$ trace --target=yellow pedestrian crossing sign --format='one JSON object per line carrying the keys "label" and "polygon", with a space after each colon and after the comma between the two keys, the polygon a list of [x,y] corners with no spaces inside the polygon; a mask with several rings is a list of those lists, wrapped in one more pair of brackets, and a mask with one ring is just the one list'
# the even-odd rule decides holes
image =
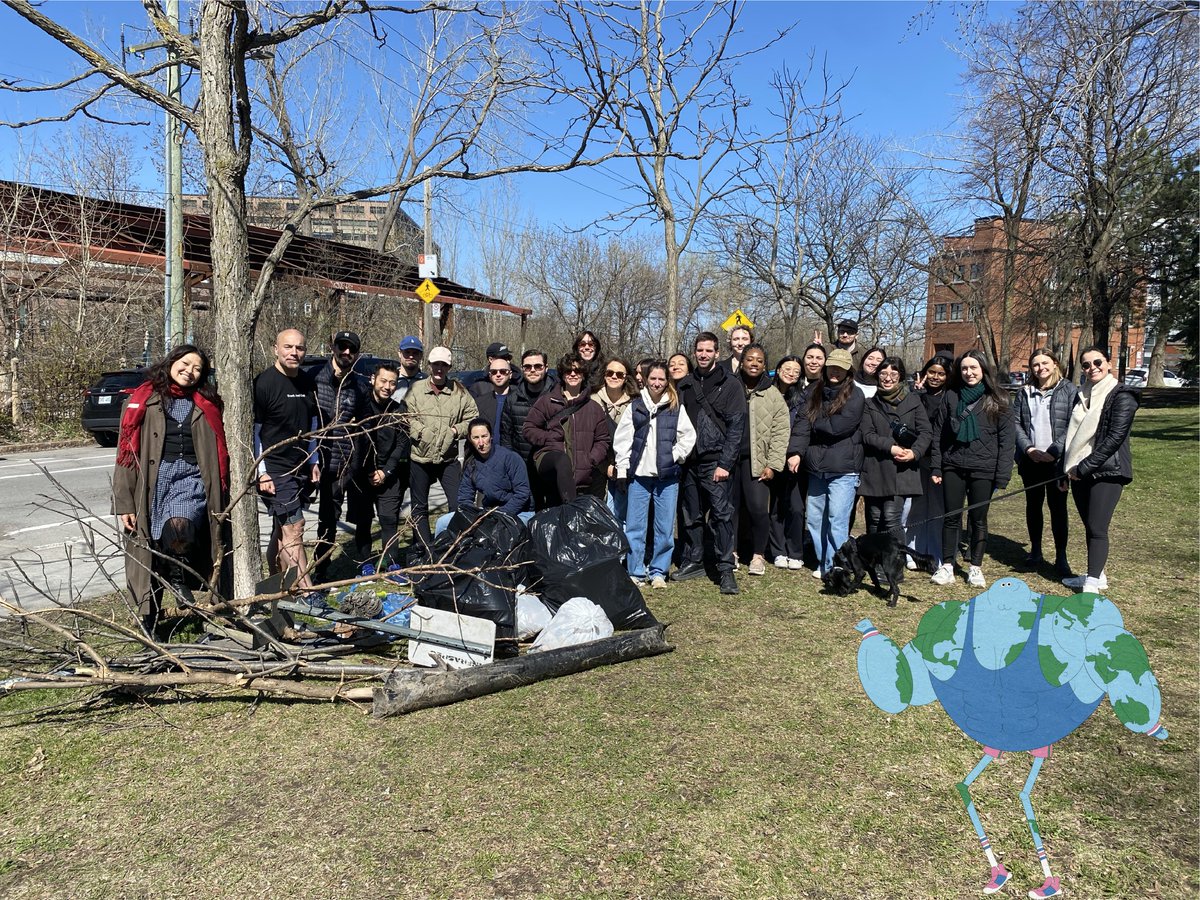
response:
{"label": "yellow pedestrian crossing sign", "polygon": [[430,303],[440,294],[440,290],[436,286],[430,279],[427,278],[416,288],[415,293],[426,303]]}
{"label": "yellow pedestrian crossing sign", "polygon": [[722,323],[721,328],[725,331],[729,331],[733,328],[738,326],[753,329],[754,325],[742,310],[737,309]]}

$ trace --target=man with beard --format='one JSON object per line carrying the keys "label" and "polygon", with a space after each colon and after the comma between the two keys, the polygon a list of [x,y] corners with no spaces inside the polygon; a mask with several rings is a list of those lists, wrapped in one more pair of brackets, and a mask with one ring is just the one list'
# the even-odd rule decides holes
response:
{"label": "man with beard", "polygon": [[684,581],[704,574],[704,536],[708,536],[714,548],[721,594],[738,594],[739,590],[734,574],[734,549],[732,483],[730,477],[736,465],[748,416],[747,400],[741,385],[718,362],[718,338],[710,332],[700,332],[694,343],[694,371],[678,383],[677,390],[690,420],[696,424],[697,438],[693,457],[684,465],[681,487],[681,559],[672,580]]}
{"label": "man with beard", "polygon": [[502,342],[494,342],[488,346],[486,353],[487,359],[487,378],[472,386],[470,392],[476,403],[480,417],[488,421],[496,444],[511,449],[511,441],[502,432],[503,411],[510,394],[513,375],[511,350]]}

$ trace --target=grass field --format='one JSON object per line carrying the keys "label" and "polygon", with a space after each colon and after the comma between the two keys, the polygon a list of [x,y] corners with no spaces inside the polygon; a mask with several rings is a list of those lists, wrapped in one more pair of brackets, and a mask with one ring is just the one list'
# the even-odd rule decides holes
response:
{"label": "grass field", "polygon": [[[979,897],[988,868],[954,788],[980,753],[935,704],[888,717],[868,701],[856,679],[857,621],[866,615],[898,643],[908,642],[931,601],[972,596],[963,583],[938,589],[921,577],[906,585],[920,600],[889,611],[876,596],[825,597],[809,576],[771,569],[732,599],[693,581],[648,595],[677,651],[398,719],[375,721],[347,705],[162,695],[34,720],[21,710],[47,699],[25,696],[0,701],[0,893],[9,898],[201,897],[412,898],[539,897],[574,898]],[[1198,824],[1197,409],[1193,407],[1139,413],[1134,450],[1136,477],[1117,510],[1108,592],[1144,644],[1163,690],[1165,744],[1125,731],[1105,701],[1085,726],[1054,748],[1033,799],[1052,864],[1069,897],[1196,897]],[[999,896],[1018,897],[1043,881],[1018,798],[1030,765],[1028,755],[1006,756],[983,775],[972,792],[994,847],[1015,878]],[[1014,498],[992,512],[994,554],[984,564],[989,580],[1007,572],[1024,553],[1023,502]],[[1084,560],[1082,533],[1072,511],[1071,561]],[[1034,574],[1032,588],[1058,592],[1052,583]]]}

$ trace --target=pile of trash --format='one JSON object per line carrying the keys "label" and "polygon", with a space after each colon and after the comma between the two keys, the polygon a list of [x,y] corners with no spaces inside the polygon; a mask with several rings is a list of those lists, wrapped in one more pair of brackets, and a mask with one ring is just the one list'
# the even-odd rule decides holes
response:
{"label": "pile of trash", "polygon": [[[376,580],[350,586],[333,598],[342,613],[406,626],[413,605],[494,621],[498,646],[508,645],[515,654],[515,643],[536,638],[528,652],[559,648],[612,636],[615,631],[647,628],[659,624],[627,574],[623,558],[630,550],[622,528],[610,511],[597,498],[586,496],[536,514],[528,524],[495,510],[460,507],[430,549],[429,562],[443,569],[425,576],[409,570],[407,583]],[[364,577],[376,574],[364,567]]]}

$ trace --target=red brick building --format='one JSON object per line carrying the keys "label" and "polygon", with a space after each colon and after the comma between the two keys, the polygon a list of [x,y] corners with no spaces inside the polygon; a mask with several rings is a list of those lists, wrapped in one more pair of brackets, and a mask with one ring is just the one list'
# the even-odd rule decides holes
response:
{"label": "red brick building", "polygon": [[[1065,302],[1054,289],[1052,268],[1042,248],[1051,236],[1050,224],[1030,220],[1022,223],[1019,243],[1013,253],[1011,287],[1008,293],[1008,351],[1001,353],[1005,297],[1005,264],[1009,256],[1001,217],[976,218],[969,234],[945,236],[942,255],[931,261],[927,298],[925,359],[942,350],[958,355],[969,349],[979,349],[996,362],[999,371],[1026,372],[1029,354],[1037,347],[1051,346],[1066,365],[1075,356],[1085,332],[1085,323],[1078,322],[1078,302]],[[1127,335],[1122,316],[1116,315],[1106,344],[1119,353],[1123,347],[1127,367],[1135,366],[1144,342],[1144,328],[1136,319],[1130,322]],[[1093,342],[1089,332],[1085,342]]]}

